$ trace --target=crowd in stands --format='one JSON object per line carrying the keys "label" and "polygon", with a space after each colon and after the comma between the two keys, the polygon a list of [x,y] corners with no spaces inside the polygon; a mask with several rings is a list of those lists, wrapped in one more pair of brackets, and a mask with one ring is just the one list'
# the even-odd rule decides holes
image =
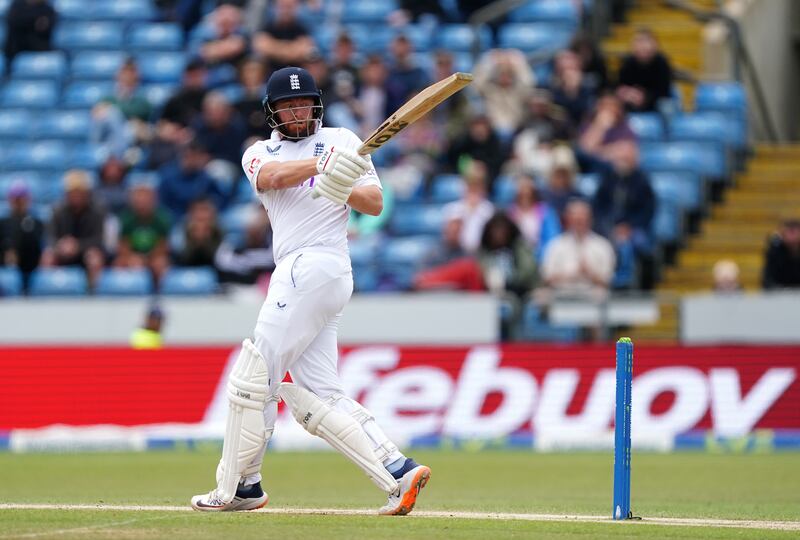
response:
{"label": "crowd in stands", "polygon": [[[534,65],[520,49],[487,47],[474,63],[464,53],[431,46],[437,28],[464,22],[483,2],[402,2],[388,13],[373,37],[383,39],[384,48],[366,47],[361,35],[342,26],[331,31],[311,25],[327,14],[324,2],[290,0],[221,2],[204,12],[214,2],[160,0],[156,17],[181,27],[185,59],[179,79],[164,100],[144,91],[142,56],[128,56],[115,70],[113,89],[92,106],[87,137],[99,155],[95,168],[74,168],[63,174],[63,198],[45,213],[32,205],[34,197],[23,176],[6,191],[9,207],[2,224],[4,263],[20,268],[26,285],[35,268],[64,265],[84,267],[92,291],[105,268],[147,269],[156,287],[172,267],[213,267],[220,283],[262,284],[273,267],[268,218],[254,198],[240,168],[241,152],[255,139],[268,138],[261,103],[268,74],[285,65],[300,65],[312,73],[323,92],[325,126],[345,126],[363,137],[418,90],[458,70],[474,71],[474,84],[404,131],[374,157],[384,184],[386,204],[382,217],[352,215],[351,229],[356,285],[360,290],[437,289],[491,290],[505,297],[515,315],[530,297],[545,305],[554,293],[601,296],[611,289],[651,289],[658,275],[659,244],[653,233],[658,200],[649,176],[640,166],[640,139],[628,120],[631,113],[658,113],[664,100],[673,100],[673,73],[653,34],[645,28],[637,31],[618,72],[611,72],[596,44],[571,28],[571,40],[555,47],[548,61]],[[13,0],[6,16],[6,70],[21,52],[53,50],[52,36],[60,17],[47,0]],[[797,285],[798,224],[788,221],[770,248],[764,286]],[[420,239],[412,260],[375,270],[371,256],[362,261],[356,254],[380,245],[382,238],[404,236]],[[431,209],[429,222],[408,223],[423,218],[419,207]],[[347,17],[348,2],[339,2],[340,17]],[[490,43],[503,28],[487,29]],[[415,49],[423,40],[428,44],[421,55]],[[583,3],[566,2],[578,11]]]}

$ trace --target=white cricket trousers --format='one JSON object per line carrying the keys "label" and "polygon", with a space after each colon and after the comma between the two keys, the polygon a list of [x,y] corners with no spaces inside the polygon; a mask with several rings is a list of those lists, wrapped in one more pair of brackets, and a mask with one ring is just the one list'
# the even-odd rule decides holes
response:
{"label": "white cricket trousers", "polygon": [[[287,371],[295,384],[308,390],[324,400],[335,395],[345,395],[338,373],[338,351],[337,332],[342,311],[352,294],[353,282],[349,256],[338,250],[316,247],[301,250],[284,257],[277,266],[271,278],[267,297],[261,309],[254,333],[256,347],[265,358],[270,378],[269,394],[274,396]],[[363,426],[376,449],[389,441],[386,436],[373,420]],[[272,431],[277,417],[277,402],[270,399],[264,413],[266,429]],[[356,403],[345,396],[333,405],[350,414]],[[248,485],[261,480],[260,474],[244,479]],[[387,458],[388,463],[403,455],[397,453]]]}

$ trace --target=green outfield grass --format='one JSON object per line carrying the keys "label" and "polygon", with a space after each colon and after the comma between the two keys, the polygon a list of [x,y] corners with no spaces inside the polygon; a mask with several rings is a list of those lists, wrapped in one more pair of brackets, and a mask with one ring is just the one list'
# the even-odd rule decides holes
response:
{"label": "green outfield grass", "polygon": [[[239,514],[213,515],[185,512],[66,510],[16,510],[0,509],[0,539],[19,537],[53,538],[228,538],[235,540],[250,538],[450,538],[523,537],[552,538],[797,538],[800,532],[650,525],[645,523],[606,524],[426,518],[384,518],[365,516],[346,516]],[[419,510],[611,515],[612,458],[611,454],[503,452],[413,452],[415,459],[430,465],[434,473],[417,506]],[[635,454],[632,472],[632,505],[635,514],[645,517],[673,517],[800,521],[800,453],[732,455],[682,453],[674,454]],[[211,489],[218,451],[126,454],[0,454],[0,503],[102,504],[113,505],[187,505],[190,495]],[[359,470],[334,453],[279,453],[267,455],[264,486],[270,495],[270,508],[379,508],[384,498]]]}

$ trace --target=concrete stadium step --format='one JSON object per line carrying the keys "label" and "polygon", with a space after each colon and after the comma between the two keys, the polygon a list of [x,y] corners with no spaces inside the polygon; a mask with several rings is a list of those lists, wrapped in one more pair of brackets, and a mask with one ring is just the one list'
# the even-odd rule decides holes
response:
{"label": "concrete stadium step", "polygon": [[793,159],[800,160],[800,144],[788,144],[776,145],[760,143],[755,145],[755,149],[758,161],[765,159],[777,158],[786,159]]}
{"label": "concrete stadium step", "polygon": [[740,203],[734,206],[723,205],[713,209],[711,213],[713,219],[739,220],[745,222],[767,221],[771,220],[777,224],[779,220],[786,216],[793,215],[800,215],[800,205],[793,202],[785,204],[781,203],[774,204],[769,207],[765,207],[762,203],[750,204]]}

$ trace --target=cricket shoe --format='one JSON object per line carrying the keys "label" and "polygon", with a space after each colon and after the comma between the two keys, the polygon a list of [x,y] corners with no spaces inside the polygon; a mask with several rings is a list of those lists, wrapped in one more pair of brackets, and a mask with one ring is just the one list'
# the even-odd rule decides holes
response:
{"label": "cricket shoe", "polygon": [[411,512],[414,507],[420,491],[427,483],[431,475],[431,471],[429,467],[417,464],[413,459],[407,458],[403,468],[397,473],[398,481],[398,489],[389,494],[387,504],[380,509],[379,513],[383,515],[405,515]]}
{"label": "cricket shoe", "polygon": [[216,512],[227,511],[242,511],[259,509],[265,506],[268,501],[268,496],[261,487],[259,482],[246,487],[239,486],[233,500],[227,503],[221,500],[216,489],[207,494],[194,496],[191,500],[191,505],[195,510]]}

